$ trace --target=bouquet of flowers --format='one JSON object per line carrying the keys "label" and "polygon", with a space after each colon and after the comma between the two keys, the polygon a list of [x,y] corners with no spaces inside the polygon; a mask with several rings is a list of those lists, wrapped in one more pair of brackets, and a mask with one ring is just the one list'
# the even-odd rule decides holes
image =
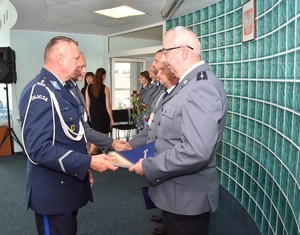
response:
{"label": "bouquet of flowers", "polygon": [[133,121],[139,130],[141,130],[145,125],[149,119],[150,115],[149,111],[148,110],[148,106],[142,102],[142,98],[140,93],[139,93],[135,90],[133,90],[133,92],[131,96],[132,107],[132,111],[131,116],[133,120]]}

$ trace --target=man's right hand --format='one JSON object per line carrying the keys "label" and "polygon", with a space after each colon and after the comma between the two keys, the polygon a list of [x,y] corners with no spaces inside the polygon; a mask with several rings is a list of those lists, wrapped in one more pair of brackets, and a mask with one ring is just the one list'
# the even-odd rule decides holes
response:
{"label": "man's right hand", "polygon": [[115,158],[110,156],[109,156],[105,154],[99,154],[97,155],[92,155],[91,157],[91,161],[90,168],[95,171],[102,172],[107,171],[105,170],[110,170],[115,171],[119,168],[115,166],[110,162]]}

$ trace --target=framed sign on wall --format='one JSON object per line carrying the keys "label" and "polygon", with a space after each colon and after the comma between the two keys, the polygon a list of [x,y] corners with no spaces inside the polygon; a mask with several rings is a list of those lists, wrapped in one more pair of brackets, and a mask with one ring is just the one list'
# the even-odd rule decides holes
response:
{"label": "framed sign on wall", "polygon": [[255,33],[256,29],[255,24],[255,0],[251,0],[247,2],[242,6],[242,35],[242,41],[245,42],[255,39]]}

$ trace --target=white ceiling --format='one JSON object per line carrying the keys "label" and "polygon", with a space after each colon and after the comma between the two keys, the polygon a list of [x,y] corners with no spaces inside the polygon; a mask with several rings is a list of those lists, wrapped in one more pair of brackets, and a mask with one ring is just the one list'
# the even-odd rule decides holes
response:
{"label": "white ceiling", "polygon": [[[17,10],[18,15],[18,19],[13,29],[20,30],[46,31],[67,33],[86,34],[108,36],[127,32],[146,27],[160,24],[165,20],[161,17],[160,12],[166,0],[10,0]],[[145,15],[116,19],[104,16],[94,13],[94,11],[113,7],[121,6],[126,5],[146,13]],[[220,0],[185,0],[173,15],[174,18],[203,8],[215,3]]]}

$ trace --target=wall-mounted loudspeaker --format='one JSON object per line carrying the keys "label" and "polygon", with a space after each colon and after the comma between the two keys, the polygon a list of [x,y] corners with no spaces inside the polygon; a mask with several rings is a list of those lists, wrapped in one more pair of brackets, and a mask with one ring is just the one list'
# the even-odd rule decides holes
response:
{"label": "wall-mounted loudspeaker", "polygon": [[0,83],[6,83],[4,84],[12,83],[16,83],[17,79],[16,69],[15,58],[15,51],[13,50],[9,47],[0,47]]}

